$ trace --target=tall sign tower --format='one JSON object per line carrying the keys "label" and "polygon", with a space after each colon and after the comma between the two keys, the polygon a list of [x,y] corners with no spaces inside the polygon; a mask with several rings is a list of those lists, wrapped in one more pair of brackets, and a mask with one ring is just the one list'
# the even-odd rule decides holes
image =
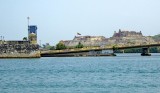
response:
{"label": "tall sign tower", "polygon": [[27,17],[28,21],[28,39],[30,42],[30,44],[37,44],[37,26],[35,25],[30,25],[29,23],[29,19],[31,18]]}

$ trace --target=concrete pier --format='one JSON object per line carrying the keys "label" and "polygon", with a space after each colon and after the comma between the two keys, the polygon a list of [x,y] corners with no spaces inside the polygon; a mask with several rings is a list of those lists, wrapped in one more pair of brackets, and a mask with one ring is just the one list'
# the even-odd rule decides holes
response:
{"label": "concrete pier", "polygon": [[141,56],[151,56],[151,54],[149,52],[149,47],[145,47],[147,48],[142,48],[142,51]]}

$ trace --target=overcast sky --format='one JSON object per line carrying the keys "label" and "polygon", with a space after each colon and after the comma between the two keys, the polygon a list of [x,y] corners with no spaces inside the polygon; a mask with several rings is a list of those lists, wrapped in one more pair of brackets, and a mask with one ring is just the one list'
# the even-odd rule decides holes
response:
{"label": "overcast sky", "polygon": [[0,0],[0,36],[4,36],[6,40],[20,40],[27,35],[27,17],[30,16],[30,25],[38,25],[38,43],[40,39],[42,43],[49,43],[53,45],[57,43],[61,40],[69,40],[73,39],[77,32],[81,33],[82,35],[101,36],[110,37],[113,35],[114,31],[118,31],[118,29],[136,31],[142,31],[143,35],[148,35],[146,36],[160,34],[160,0]]}

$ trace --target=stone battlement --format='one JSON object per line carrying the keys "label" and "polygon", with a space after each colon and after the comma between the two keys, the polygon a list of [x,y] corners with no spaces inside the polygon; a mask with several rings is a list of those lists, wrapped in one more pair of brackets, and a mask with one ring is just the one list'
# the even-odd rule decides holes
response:
{"label": "stone battlement", "polygon": [[28,41],[1,41],[0,44],[0,58],[39,58],[40,56],[39,46],[36,44],[30,44],[30,42]]}
{"label": "stone battlement", "polygon": [[76,37],[72,40],[87,40],[85,41],[89,40],[93,41],[98,40],[104,40],[106,38],[103,36],[74,36]]}
{"label": "stone battlement", "polygon": [[120,29],[119,28],[119,32],[116,32],[115,30],[113,37],[134,37],[132,36],[136,37],[134,36],[139,37],[143,36],[141,32],[140,30],[140,32],[132,31],[123,31]]}
{"label": "stone battlement", "polygon": [[79,42],[83,44],[85,46],[99,46],[103,45],[104,42],[106,44],[107,43],[107,39],[103,36],[75,36],[73,40],[69,40],[61,41],[60,42],[65,44],[67,46],[72,47],[78,45]]}

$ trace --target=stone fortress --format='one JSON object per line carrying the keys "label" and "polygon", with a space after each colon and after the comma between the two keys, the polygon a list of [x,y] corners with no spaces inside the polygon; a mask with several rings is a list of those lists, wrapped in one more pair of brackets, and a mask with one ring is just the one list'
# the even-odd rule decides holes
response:
{"label": "stone fortress", "polygon": [[66,46],[71,47],[78,45],[79,42],[85,46],[98,46],[105,45],[107,41],[107,39],[103,36],[75,36],[73,40],[59,41],[65,44]]}
{"label": "stone fortress", "polygon": [[67,40],[63,41],[63,40],[59,42],[66,44],[65,45],[68,47],[73,47],[77,45],[79,44],[77,43],[80,43],[84,45],[85,47],[89,47],[93,46],[100,47],[111,46],[115,45],[122,46],[137,45],[156,43],[151,37],[147,36],[143,36],[142,32],[140,31],[141,32],[131,31],[124,31],[120,29],[119,30],[118,32],[115,31],[112,37],[108,38],[107,38],[103,36],[75,36],[73,40]]}
{"label": "stone fortress", "polygon": [[37,26],[33,25],[29,25],[28,28],[28,41],[26,36],[25,38],[24,36],[23,40],[5,40],[1,38],[0,43],[0,58],[39,58],[40,56],[39,49],[39,45],[37,43]]}

